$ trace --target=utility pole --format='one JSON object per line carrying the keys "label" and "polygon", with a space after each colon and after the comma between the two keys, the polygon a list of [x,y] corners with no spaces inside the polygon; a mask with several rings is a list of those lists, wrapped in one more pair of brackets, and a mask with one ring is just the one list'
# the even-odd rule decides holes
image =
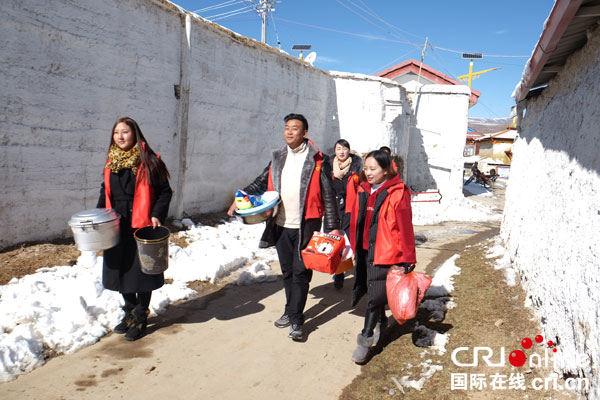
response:
{"label": "utility pole", "polygon": [[425,43],[423,47],[420,63],[419,71],[418,76],[417,83],[419,83],[422,67],[427,47],[428,41],[428,37],[426,37],[426,39]]}
{"label": "utility pole", "polygon": [[501,67],[493,68],[477,72],[473,72],[473,59],[482,59],[484,54],[478,53],[463,53],[462,56],[463,59],[470,59],[469,69],[469,73],[464,75],[458,76],[457,78],[462,81],[467,82],[468,87],[471,87],[472,80],[478,78],[483,74],[491,71],[501,69]]}
{"label": "utility pole", "polygon": [[267,22],[268,12],[276,10],[274,9],[275,0],[260,0],[256,8],[256,9],[261,15],[262,26],[261,33],[261,42],[266,43],[267,37]]}
{"label": "utility pole", "polygon": [[426,40],[422,51],[419,69],[417,80],[417,84],[415,86],[414,95],[416,98],[417,92],[419,87],[420,79],[422,68],[423,63],[426,52],[428,41],[428,37],[426,37]]}

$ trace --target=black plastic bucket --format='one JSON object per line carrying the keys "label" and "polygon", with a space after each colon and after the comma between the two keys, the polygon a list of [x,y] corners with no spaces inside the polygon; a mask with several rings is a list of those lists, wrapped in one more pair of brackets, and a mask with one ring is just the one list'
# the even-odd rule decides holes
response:
{"label": "black plastic bucket", "polygon": [[151,225],[146,227],[137,229],[134,233],[134,237],[137,243],[138,253],[142,272],[148,274],[159,274],[164,272],[168,267],[168,250],[170,230],[162,225],[154,229]]}

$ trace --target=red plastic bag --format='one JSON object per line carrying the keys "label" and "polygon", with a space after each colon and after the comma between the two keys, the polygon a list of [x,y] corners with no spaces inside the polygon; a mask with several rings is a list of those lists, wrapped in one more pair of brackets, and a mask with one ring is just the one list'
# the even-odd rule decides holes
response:
{"label": "red plastic bag", "polygon": [[388,303],[393,316],[400,325],[416,316],[420,304],[432,281],[430,277],[423,273],[413,271],[408,274],[404,274],[404,267],[391,267],[386,278],[386,288]]}
{"label": "red plastic bag", "polygon": [[303,261],[307,269],[333,274],[337,269],[341,261],[341,257],[345,242],[344,237],[336,234],[317,232],[315,231],[309,243],[305,249],[301,251]]}

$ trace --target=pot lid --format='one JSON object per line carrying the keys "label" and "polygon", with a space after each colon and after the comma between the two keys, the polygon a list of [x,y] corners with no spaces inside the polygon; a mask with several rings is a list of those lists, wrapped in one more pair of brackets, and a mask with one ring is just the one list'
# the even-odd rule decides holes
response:
{"label": "pot lid", "polygon": [[96,209],[85,210],[77,213],[72,216],[68,223],[71,226],[88,224],[95,223],[95,224],[108,222],[113,221],[120,218],[120,215],[116,211],[112,209],[100,208],[94,208]]}

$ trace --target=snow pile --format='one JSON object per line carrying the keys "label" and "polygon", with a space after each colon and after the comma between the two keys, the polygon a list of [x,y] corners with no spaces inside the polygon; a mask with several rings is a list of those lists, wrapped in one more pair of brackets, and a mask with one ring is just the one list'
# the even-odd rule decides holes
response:
{"label": "snow pile", "polygon": [[508,286],[516,286],[517,282],[516,273],[512,267],[512,263],[508,252],[503,245],[500,237],[495,238],[497,239],[492,239],[489,246],[486,254],[486,258],[491,259],[496,259],[495,261],[494,268],[497,270],[502,270],[505,276],[505,280]]}
{"label": "snow pile", "polygon": [[[454,275],[460,274],[460,268],[456,266],[455,261],[460,255],[454,255],[443,264],[436,272],[433,278],[431,287],[426,294],[426,299],[421,303],[419,308],[430,311],[429,319],[440,322],[445,318],[446,311],[457,306],[450,294],[454,288]],[[425,350],[421,353],[421,357],[433,354],[438,355],[442,355],[446,353],[446,346],[449,340],[449,334],[445,334],[416,323],[414,330],[418,337],[414,344],[419,347],[425,347]],[[407,363],[407,368],[421,367],[418,377],[412,379],[412,373],[403,376],[399,379],[392,377],[392,379],[399,390],[404,394],[406,389],[415,389],[420,391],[428,380],[438,371],[443,369],[442,365],[433,364],[432,359],[428,359],[416,366]]]}
{"label": "snow pile", "polygon": [[457,253],[447,260],[444,263],[436,272],[429,289],[426,294],[427,297],[431,296],[432,297],[448,296],[454,289],[454,281],[453,276],[460,274],[461,269],[455,264],[455,260],[460,257]]}
{"label": "snow pile", "polygon": [[404,376],[399,379],[392,377],[392,379],[396,385],[399,390],[403,393],[405,393],[405,388],[412,388],[420,391],[423,387],[426,381],[430,379],[436,372],[441,370],[444,368],[440,365],[431,365],[431,360],[427,360],[426,362],[421,363],[416,367],[421,367],[420,378],[418,379],[410,379],[411,375],[410,373]]}
{"label": "snow pile", "polygon": [[[103,289],[102,281],[102,258],[91,252],[84,252],[74,266],[59,266],[39,269],[36,273],[12,280],[6,285],[0,286],[0,381],[10,380],[43,364],[45,355],[57,353],[71,353],[96,342],[101,337],[109,332],[122,318],[122,298],[119,293]],[[194,297],[197,292],[187,287],[188,282],[198,280],[209,280],[213,282],[242,267],[247,260],[256,259],[255,263],[242,272],[238,281],[246,284],[276,279],[269,271],[268,262],[277,258],[274,249],[258,249],[257,245],[265,224],[245,225],[236,220],[214,227],[196,225],[190,220],[183,220],[182,225],[190,229],[176,234],[189,242],[188,248],[182,248],[171,243],[169,267],[165,273],[165,278],[173,281],[153,292],[150,308],[151,315],[163,313],[169,304]]]}
{"label": "snow pile", "polygon": [[446,200],[443,197],[441,203],[433,203],[423,202],[425,203],[414,202],[411,204],[413,213],[412,220],[414,225],[432,225],[447,221],[481,221],[498,220],[502,217],[491,209],[466,198],[461,197],[456,199]]}
{"label": "snow pile", "polygon": [[269,272],[271,268],[263,262],[256,262],[245,271],[244,271],[238,276],[237,283],[238,286],[250,285],[256,282],[268,282],[276,280],[277,276]]}
{"label": "snow pile", "polygon": [[485,197],[493,196],[493,192],[489,189],[484,187],[480,184],[473,181],[466,185],[465,185],[463,189],[473,195],[481,196],[482,197],[487,196]]}

